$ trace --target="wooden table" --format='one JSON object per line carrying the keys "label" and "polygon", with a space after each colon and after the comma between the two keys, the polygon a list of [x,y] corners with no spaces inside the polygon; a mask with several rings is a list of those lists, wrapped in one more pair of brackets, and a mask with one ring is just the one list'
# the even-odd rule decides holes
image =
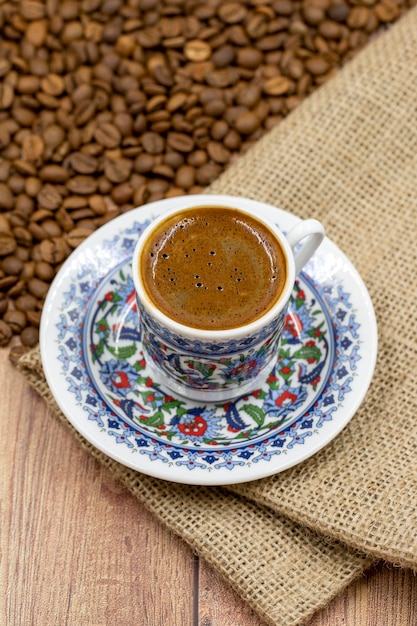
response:
{"label": "wooden table", "polygon": [[[12,626],[265,626],[237,595],[216,574],[205,562],[194,555],[190,548],[158,522],[77,444],[66,429],[54,418],[44,403],[9,362],[7,348],[0,351],[0,379],[2,383],[0,418],[3,448],[1,454],[0,625]],[[313,618],[307,626],[415,626],[417,622],[417,578],[409,571],[381,565],[364,576]]]}

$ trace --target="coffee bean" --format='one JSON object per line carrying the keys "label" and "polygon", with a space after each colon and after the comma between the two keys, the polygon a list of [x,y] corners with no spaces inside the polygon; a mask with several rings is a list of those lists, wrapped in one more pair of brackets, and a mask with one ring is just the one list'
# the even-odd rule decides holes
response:
{"label": "coffee bean", "polygon": [[[229,129],[228,125],[227,124],[224,120],[217,120],[211,125],[210,132],[211,136],[214,140],[219,141],[223,139],[227,133]],[[229,153],[229,157],[230,159],[230,155]]]}
{"label": "coffee bean", "polygon": [[41,312],[39,311],[29,311],[26,313],[27,321],[28,323],[33,326],[37,328],[39,328],[41,319]]}
{"label": "coffee bean", "polygon": [[39,330],[33,326],[27,326],[22,332],[20,337],[23,345],[29,347],[34,347],[38,343],[39,339]]}
{"label": "coffee bean", "polygon": [[18,282],[18,280],[17,276],[4,276],[0,278],[0,291],[5,292],[6,292]]}
{"label": "coffee bean", "polygon": [[35,272],[35,263],[32,261],[20,259],[24,263],[23,268],[20,274],[20,278],[25,281],[34,276]]}
{"label": "coffee bean", "polygon": [[215,163],[224,164],[228,162],[230,158],[230,152],[222,143],[215,141],[209,141],[207,145],[207,151],[210,157]]}
{"label": "coffee bean", "polygon": [[69,173],[67,169],[57,164],[48,164],[39,171],[39,175],[42,181],[53,183],[65,183],[69,177]]}
{"label": "coffee bean", "polygon": [[184,54],[187,60],[195,62],[200,62],[208,60],[210,58],[212,51],[210,45],[205,41],[195,39],[187,42],[184,47]]}
{"label": "coffee bean", "polygon": [[14,90],[12,86],[8,83],[0,82],[0,110],[5,110],[10,108],[13,103],[14,97]]}
{"label": "coffee bean", "polygon": [[45,239],[40,243],[40,252],[41,258],[39,259],[51,264],[51,265],[55,265],[62,262],[66,257],[69,253],[67,245],[63,238],[57,237],[59,238]]}
{"label": "coffee bean", "polygon": [[27,293],[18,297],[15,301],[15,305],[16,309],[24,312],[33,311],[37,309],[38,302],[36,298],[32,295]]}
{"label": "coffee bean", "polygon": [[70,247],[74,249],[81,243],[91,234],[92,230],[85,228],[76,228],[69,232],[66,240]]}
{"label": "coffee bean", "polygon": [[73,170],[77,173],[82,174],[91,174],[95,173],[98,168],[98,162],[97,158],[91,155],[80,152],[73,152],[70,156],[68,160],[69,164]]}
{"label": "coffee bean", "polygon": [[388,23],[393,21],[399,16],[400,12],[400,8],[396,3],[391,0],[384,0],[375,6],[375,15],[377,19],[384,23]]}
{"label": "coffee bean", "polygon": [[6,322],[14,334],[20,334],[27,324],[27,320],[26,315],[23,311],[15,310],[9,310],[4,313],[3,317],[3,321]]}
{"label": "coffee bean", "polygon": [[215,51],[211,56],[211,60],[216,68],[223,68],[229,66],[234,60],[236,56],[236,52],[233,46],[225,44],[219,47]]}
{"label": "coffee bean", "polygon": [[363,28],[366,24],[369,18],[370,10],[365,6],[356,6],[351,9],[347,18],[347,24],[350,28],[354,29],[358,29]]}
{"label": "coffee bean", "polygon": [[0,211],[8,211],[12,210],[15,201],[14,196],[9,187],[9,186],[4,183],[0,182]]}
{"label": "coffee bean", "polygon": [[104,172],[106,177],[111,183],[118,184],[123,182],[127,180],[131,174],[133,167],[133,163],[127,159],[120,158],[118,159],[106,159],[104,166]]}
{"label": "coffee bean", "polygon": [[19,276],[23,269],[23,261],[16,256],[10,255],[3,259],[0,265],[1,269],[7,274],[13,276]]}
{"label": "coffee bean", "polygon": [[151,155],[156,155],[160,154],[164,151],[165,141],[161,136],[154,132],[147,132],[142,135],[141,140],[143,146],[146,152]]}
{"label": "coffee bean", "polygon": [[250,134],[254,132],[259,126],[260,122],[257,116],[252,111],[246,111],[241,113],[236,117],[235,122],[235,127],[238,132],[244,135]]}
{"label": "coffee bean", "polygon": [[0,347],[2,347],[7,346],[12,338],[13,334],[12,330],[8,324],[1,319],[0,320]]}
{"label": "coffee bean", "polygon": [[80,175],[76,175],[69,180],[66,185],[69,191],[73,193],[83,195],[87,195],[94,194],[97,190],[97,183],[96,179],[90,176]]}
{"label": "coffee bean", "polygon": [[15,241],[18,245],[26,247],[30,247],[32,243],[33,239],[32,235],[28,229],[22,226],[16,226],[13,230],[13,234]]}
{"label": "coffee bean", "polygon": [[94,133],[94,137],[98,143],[106,148],[114,148],[119,146],[121,141],[121,135],[118,129],[115,125],[108,123],[103,123],[98,126]]}
{"label": "coffee bean", "polygon": [[2,316],[8,309],[8,298],[6,294],[2,292],[0,292],[0,316]]}
{"label": "coffee bean", "polygon": [[40,279],[44,281],[51,281],[55,274],[53,267],[48,263],[44,261],[38,261],[34,267],[34,274]]}
{"label": "coffee bean", "polygon": [[117,204],[121,205],[129,202],[133,196],[134,190],[132,186],[129,182],[123,182],[118,185],[114,186],[111,195],[112,200]]}
{"label": "coffee bean", "polygon": [[319,76],[325,74],[329,70],[330,66],[328,61],[324,57],[316,55],[314,55],[306,60],[305,65],[309,72],[314,76]]}
{"label": "coffee bean", "polygon": [[205,186],[209,184],[215,180],[220,172],[220,168],[217,164],[213,163],[207,163],[198,168],[196,175],[196,179],[199,184]]}
{"label": "coffee bean", "polygon": [[294,86],[291,80],[285,76],[275,76],[265,81],[263,86],[263,90],[267,95],[276,96],[281,96],[287,94],[292,91]]}
{"label": "coffee bean", "polygon": [[0,231],[0,257],[6,256],[10,255],[14,253],[17,247],[17,243],[15,239],[12,234],[5,233]]}
{"label": "coffee bean", "polygon": [[332,20],[341,23],[345,22],[349,14],[349,6],[342,0],[338,0],[338,2],[334,2],[328,10],[328,17]]}
{"label": "coffee bean", "polygon": [[176,173],[175,180],[175,184],[180,188],[187,190],[194,186],[196,173],[194,168],[190,165],[183,165],[178,168]]}
{"label": "coffee bean", "polygon": [[54,220],[50,219],[46,219],[42,221],[42,227],[47,237],[59,237],[62,233],[62,231],[60,225]]}
{"label": "coffee bean", "polygon": [[65,89],[65,85],[64,81],[62,77],[56,74],[49,74],[43,78],[40,83],[41,88],[46,94],[54,96],[58,96],[62,94]]}
{"label": "coffee bean", "polygon": [[261,89],[257,84],[251,83],[249,85],[242,88],[237,94],[236,99],[237,104],[241,105],[248,108],[251,108],[256,105],[259,101],[261,97]]}
{"label": "coffee bean", "polygon": [[22,344],[16,344],[11,347],[9,353],[9,359],[11,363],[16,367],[19,362],[21,358],[21,357],[29,351],[29,347],[21,345]]}
{"label": "coffee bean", "polygon": [[59,208],[62,202],[62,196],[56,187],[48,183],[42,187],[37,196],[37,200],[39,204],[39,206],[48,210],[54,211]]}
{"label": "coffee bean", "polygon": [[40,299],[45,298],[49,287],[48,283],[36,277],[31,277],[33,278],[29,279],[27,284],[28,290],[35,298]]}
{"label": "coffee bean", "polygon": [[7,291],[8,298],[15,298],[22,294],[25,289],[26,285],[25,279],[21,278]]}
{"label": "coffee bean", "polygon": [[183,133],[173,132],[168,133],[167,140],[167,145],[174,150],[187,153],[192,151],[194,147],[194,142],[192,138]]}
{"label": "coffee bean", "polygon": [[179,168],[180,167],[184,164],[184,156],[180,153],[176,151],[172,150],[171,151],[166,153],[164,156],[164,163],[174,169],[174,170]]}
{"label": "coffee bean", "polygon": [[221,20],[227,24],[234,24],[240,22],[244,20],[247,14],[247,8],[239,2],[228,2],[224,3],[220,3],[218,10],[218,15]]}
{"label": "coffee bean", "polygon": [[[304,0],[296,3],[286,0],[239,2],[234,0],[199,2],[191,0],[183,10],[176,1],[164,3],[157,0],[133,0],[127,4],[117,0],[65,0],[61,1],[22,0],[0,11],[2,38],[0,54],[0,282],[0,315],[20,309],[16,304],[31,299],[25,342],[35,342],[45,291],[64,260],[95,228],[132,208],[157,199],[201,192],[242,152],[280,121],[315,89],[325,82],[359,50],[380,26],[394,21],[414,0]],[[38,295],[30,294],[29,282]]]}

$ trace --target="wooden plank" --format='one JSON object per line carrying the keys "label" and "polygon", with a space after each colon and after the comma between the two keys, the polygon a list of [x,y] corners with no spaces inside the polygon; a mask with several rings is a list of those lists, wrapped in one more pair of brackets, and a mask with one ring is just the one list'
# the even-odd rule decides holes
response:
{"label": "wooden plank", "polygon": [[348,587],[345,592],[331,602],[328,607],[316,615],[307,626],[414,626],[417,622],[417,577],[410,571],[381,564],[368,572]]}
{"label": "wooden plank", "polygon": [[0,351],[0,378],[3,384],[0,412],[0,421],[3,440],[1,479],[2,529],[0,535],[1,549],[0,594],[6,603],[0,616],[0,623],[16,626],[71,626],[79,624],[83,626],[146,625],[164,626],[168,624],[191,625],[193,621],[194,558],[190,549],[151,516],[133,497],[128,494],[78,446],[67,430],[53,418],[42,401],[8,362],[5,351]]}
{"label": "wooden plank", "polygon": [[263,622],[228,584],[224,582],[223,578],[208,564],[204,560],[200,559],[199,576],[199,599],[198,626],[265,626],[267,625]]}
{"label": "wooden plank", "polygon": [[[381,564],[350,585],[344,592],[310,620],[306,626],[413,626],[417,623],[417,577],[412,571],[386,566]],[[201,559],[199,577],[199,619],[198,626],[267,626],[249,607],[245,605],[239,597],[208,564]]]}

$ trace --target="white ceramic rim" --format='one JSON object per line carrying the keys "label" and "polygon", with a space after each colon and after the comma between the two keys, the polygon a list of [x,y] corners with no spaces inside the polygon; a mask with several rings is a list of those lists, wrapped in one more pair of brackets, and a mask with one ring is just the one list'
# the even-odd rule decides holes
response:
{"label": "white ceramic rim", "polygon": [[[134,251],[132,261],[132,273],[135,289],[142,305],[150,316],[163,326],[180,335],[192,339],[211,342],[218,342],[233,339],[240,339],[245,336],[250,336],[271,323],[274,318],[283,310],[290,298],[296,277],[295,272],[295,263],[293,251],[285,236],[271,220],[264,216],[255,212],[253,208],[245,205],[245,199],[236,197],[220,195],[197,196],[185,196],[184,207],[177,207],[169,210],[157,217],[143,232],[139,238]],[[286,282],[278,300],[264,315],[252,322],[241,327],[222,330],[198,329],[180,323],[167,316],[156,307],[147,295],[138,269],[141,253],[146,240],[160,225],[174,215],[209,206],[219,206],[239,211],[254,218],[267,227],[279,242],[285,253],[287,268]],[[195,198],[194,202],[190,204],[190,199]]]}

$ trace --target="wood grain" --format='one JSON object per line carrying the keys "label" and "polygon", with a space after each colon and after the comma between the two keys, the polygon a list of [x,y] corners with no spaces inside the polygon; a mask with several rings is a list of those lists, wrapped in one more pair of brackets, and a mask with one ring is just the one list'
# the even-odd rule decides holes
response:
{"label": "wood grain", "polygon": [[[8,362],[7,350],[0,350],[0,379],[2,383],[0,418],[2,441],[0,481],[0,624],[8,626],[225,626],[266,626],[209,565],[195,557],[191,549],[158,522],[75,442],[69,433],[50,413],[43,402]],[[417,622],[417,580],[412,572],[381,565],[355,583],[310,621],[309,626],[415,626]]]}

